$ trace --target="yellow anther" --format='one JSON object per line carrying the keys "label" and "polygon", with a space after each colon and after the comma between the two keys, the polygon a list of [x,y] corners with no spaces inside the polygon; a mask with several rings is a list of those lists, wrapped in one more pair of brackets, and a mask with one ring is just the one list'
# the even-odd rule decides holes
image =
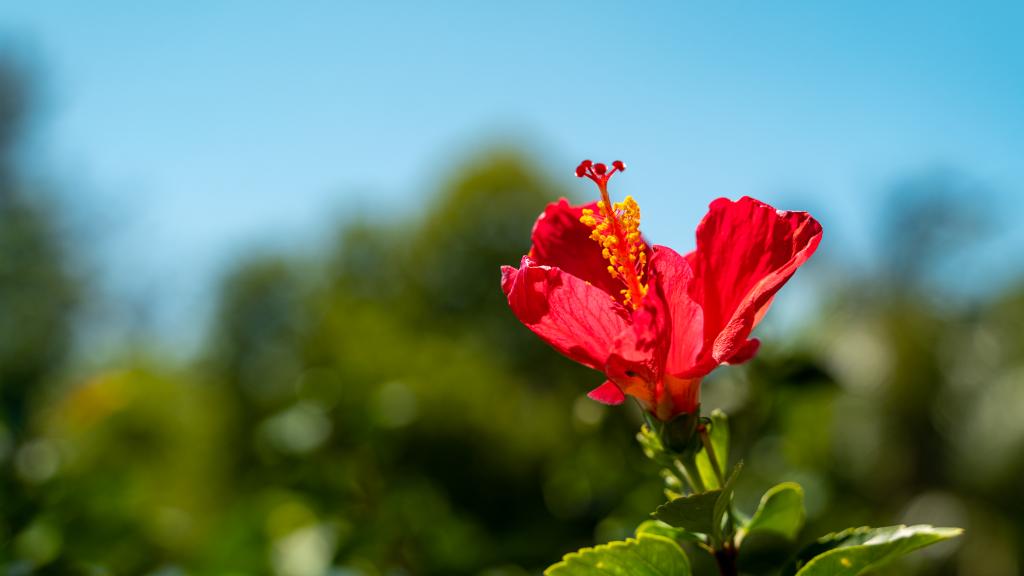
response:
{"label": "yellow anther", "polygon": [[642,283],[643,269],[647,261],[646,249],[639,229],[640,219],[639,206],[631,196],[627,196],[621,203],[611,203],[608,197],[606,188],[601,185],[602,200],[596,203],[597,213],[592,209],[583,209],[580,222],[593,229],[589,238],[599,243],[602,248],[602,257],[609,262],[608,271],[612,277],[623,281],[627,287],[622,290],[623,303],[636,309],[647,292],[647,286]]}

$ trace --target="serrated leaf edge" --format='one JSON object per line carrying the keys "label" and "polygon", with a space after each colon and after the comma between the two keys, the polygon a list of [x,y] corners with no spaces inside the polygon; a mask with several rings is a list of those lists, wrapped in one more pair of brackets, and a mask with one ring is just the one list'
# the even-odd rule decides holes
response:
{"label": "serrated leaf edge", "polygon": [[565,554],[561,561],[548,567],[543,573],[544,576],[550,576],[552,571],[563,566],[568,566],[569,562],[588,553],[612,551],[622,548],[627,548],[633,545],[639,544],[641,540],[655,540],[672,545],[679,553],[687,567],[690,567],[689,560],[684,550],[680,547],[678,543],[669,538],[655,534],[644,533],[639,535],[635,538],[628,538],[624,540],[611,542],[604,544],[584,548]]}

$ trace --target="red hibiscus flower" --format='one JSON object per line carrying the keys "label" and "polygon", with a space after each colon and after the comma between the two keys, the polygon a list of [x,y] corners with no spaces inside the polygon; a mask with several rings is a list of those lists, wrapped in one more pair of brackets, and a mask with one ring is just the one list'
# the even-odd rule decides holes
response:
{"label": "red hibiscus flower", "polygon": [[747,196],[737,201],[716,199],[697,229],[697,249],[684,256],[664,246],[648,246],[639,232],[639,207],[631,197],[613,205],[607,190],[608,179],[626,166],[617,160],[611,167],[585,161],[576,169],[577,176],[590,178],[598,185],[602,200],[583,206],[572,206],[564,199],[549,205],[533,227],[531,249],[518,267],[502,267],[502,286],[510,306],[521,322],[561,353],[582,364],[605,373],[607,381],[589,393],[590,398],[609,404],[621,404],[627,395],[635,397],[654,416],[664,421],[697,410],[701,379],[721,364],[739,364],[753,357],[760,343],[749,335],[766,312],[776,292],[814,252],[823,234],[819,223],[807,213],[781,211]]}

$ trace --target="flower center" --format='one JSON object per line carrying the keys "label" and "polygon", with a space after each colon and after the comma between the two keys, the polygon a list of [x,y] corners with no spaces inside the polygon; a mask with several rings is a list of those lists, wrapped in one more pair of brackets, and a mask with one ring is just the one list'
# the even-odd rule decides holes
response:
{"label": "flower center", "polygon": [[594,163],[585,159],[576,169],[577,178],[587,177],[596,183],[601,193],[601,199],[597,204],[598,211],[584,209],[580,221],[592,229],[591,238],[600,244],[603,256],[609,263],[608,270],[612,277],[619,279],[626,285],[621,292],[625,304],[636,310],[647,292],[647,287],[642,281],[644,267],[647,260],[646,248],[639,232],[640,214],[639,206],[631,196],[626,196],[622,202],[612,204],[608,191],[607,184],[613,174],[625,170],[625,164],[620,161],[613,162],[611,171],[602,163]]}

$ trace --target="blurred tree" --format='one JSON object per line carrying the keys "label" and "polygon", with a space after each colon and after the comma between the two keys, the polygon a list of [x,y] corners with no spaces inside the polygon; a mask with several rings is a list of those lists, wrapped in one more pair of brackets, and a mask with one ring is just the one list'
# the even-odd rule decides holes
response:
{"label": "blurred tree", "polygon": [[49,384],[63,368],[72,331],[71,315],[77,292],[74,280],[68,272],[64,247],[57,233],[53,215],[39,198],[29,198],[29,186],[17,169],[17,145],[24,132],[29,110],[29,93],[25,73],[12,61],[0,57],[0,464],[0,543],[0,559],[8,556],[12,539],[27,533],[40,509],[39,502],[42,496],[37,485],[53,473],[53,447],[33,440],[32,415],[46,394]]}
{"label": "blurred tree", "polygon": [[926,296],[941,286],[962,284],[966,280],[963,276],[964,270],[972,270],[970,256],[978,254],[978,246],[989,237],[998,216],[985,209],[993,205],[989,188],[952,169],[937,169],[915,174],[898,181],[887,191],[883,209],[878,216],[876,256],[884,280],[903,288],[912,298]]}

